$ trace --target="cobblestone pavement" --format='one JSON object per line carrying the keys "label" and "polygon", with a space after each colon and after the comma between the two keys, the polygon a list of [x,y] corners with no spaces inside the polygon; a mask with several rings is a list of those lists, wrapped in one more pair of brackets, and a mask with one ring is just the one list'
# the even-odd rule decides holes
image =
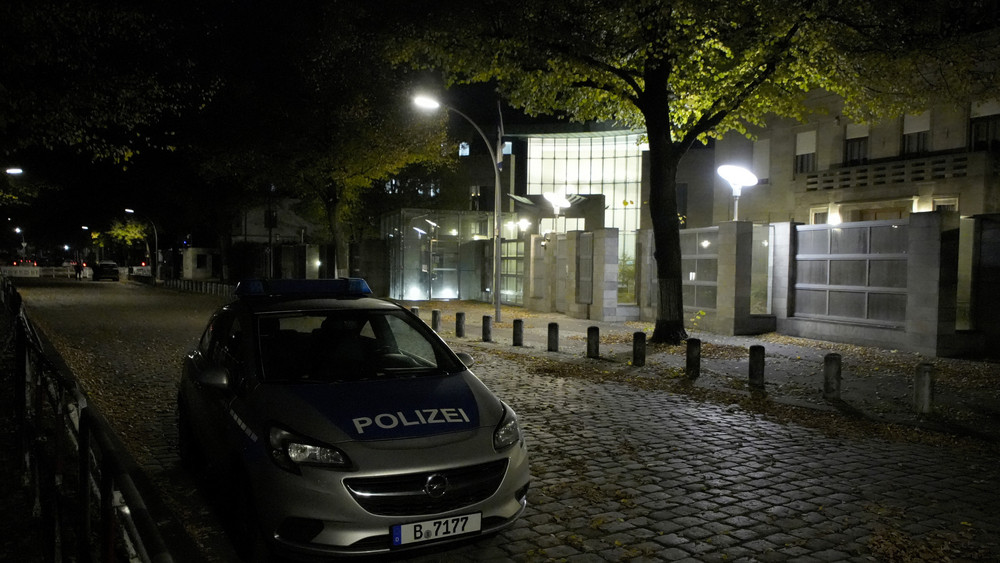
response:
{"label": "cobblestone pavement", "polygon": [[528,511],[513,529],[492,540],[423,560],[504,560],[509,559],[587,561],[874,561],[881,549],[926,554],[930,560],[953,556],[989,559],[1000,553],[1000,499],[995,488],[999,476],[995,458],[923,446],[874,440],[835,440],[803,427],[773,423],[723,406],[700,404],[673,394],[643,391],[623,386],[530,375],[492,358],[479,347],[477,373],[495,390],[517,407],[529,440],[534,478]]}
{"label": "cobblestone pavement", "polygon": [[[497,535],[452,548],[400,557],[417,561],[895,561],[994,560],[1000,551],[1000,472],[994,450],[959,449],[863,437],[833,437],[800,425],[775,422],[731,404],[702,403],[672,392],[540,373],[532,369],[544,347],[517,354],[504,353],[508,345],[446,335],[457,350],[470,352],[478,361],[473,370],[517,410],[529,442],[533,479],[527,512],[513,527]],[[22,292],[35,315],[54,333],[69,365],[81,373],[85,387],[111,410],[107,418],[121,429],[136,458],[155,480],[206,551],[206,561],[231,561],[216,516],[177,465],[171,413],[180,360],[171,356],[194,342],[214,303],[187,295],[125,285],[100,287],[102,299],[64,302],[58,291],[27,289]],[[582,359],[575,353],[555,356],[582,374],[607,369],[610,361]],[[168,319],[162,326],[149,319]]]}

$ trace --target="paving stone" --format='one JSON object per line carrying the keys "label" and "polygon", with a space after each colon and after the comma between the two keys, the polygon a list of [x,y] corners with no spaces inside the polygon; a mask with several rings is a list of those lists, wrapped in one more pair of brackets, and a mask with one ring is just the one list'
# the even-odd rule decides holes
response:
{"label": "paving stone", "polygon": [[[917,537],[938,532],[974,532],[972,548],[988,554],[1000,553],[1000,497],[995,490],[1000,474],[994,455],[859,437],[832,438],[796,424],[784,424],[723,406],[699,403],[677,394],[535,373],[531,361],[520,363],[490,353],[501,344],[454,340],[455,348],[477,357],[475,373],[517,411],[530,448],[533,480],[528,509],[516,525],[473,543],[414,557],[412,561],[514,561],[525,563],[549,559],[586,563],[605,561],[694,561],[801,562],[868,561],[867,541],[875,522]],[[129,431],[145,433],[137,460],[146,472],[167,480],[177,471],[176,432],[169,408],[144,421],[150,426]],[[166,402],[173,401],[177,374],[169,369],[160,374],[146,370],[143,378],[158,381]],[[581,361],[582,352],[549,354],[543,346],[514,352],[561,362]]]}

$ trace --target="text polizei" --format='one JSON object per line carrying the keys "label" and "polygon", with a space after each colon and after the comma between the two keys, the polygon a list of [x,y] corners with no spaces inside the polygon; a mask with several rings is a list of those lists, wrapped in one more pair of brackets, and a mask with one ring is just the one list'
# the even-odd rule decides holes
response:
{"label": "text polizei", "polygon": [[463,408],[430,408],[426,409],[415,409],[411,411],[397,411],[393,413],[381,413],[371,417],[360,417],[352,419],[358,435],[364,434],[365,430],[373,425],[381,429],[387,430],[399,427],[405,427],[421,425],[442,424],[469,423],[470,419]]}

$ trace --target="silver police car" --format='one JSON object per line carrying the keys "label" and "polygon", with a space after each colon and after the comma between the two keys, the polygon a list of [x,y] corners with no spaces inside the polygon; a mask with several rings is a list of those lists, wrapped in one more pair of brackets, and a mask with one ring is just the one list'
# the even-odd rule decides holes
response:
{"label": "silver police car", "polygon": [[214,314],[196,349],[186,356],[178,396],[179,453],[186,466],[209,471],[232,489],[246,559],[266,559],[271,554],[300,558],[389,552],[488,534],[510,525],[525,510],[529,476],[526,444],[514,412],[469,371],[470,356],[453,352],[423,321],[398,304],[372,297],[366,282],[358,277],[332,280],[249,280],[238,285],[236,299]]}

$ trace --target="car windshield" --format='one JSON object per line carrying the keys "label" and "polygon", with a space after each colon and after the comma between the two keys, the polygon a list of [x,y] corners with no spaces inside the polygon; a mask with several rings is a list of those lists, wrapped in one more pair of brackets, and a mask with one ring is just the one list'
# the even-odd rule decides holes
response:
{"label": "car windshield", "polygon": [[267,382],[324,382],[349,381],[388,377],[410,377],[443,373],[461,369],[441,345],[426,334],[427,327],[414,321],[402,311],[382,310],[345,310],[341,311],[315,311],[259,315],[257,319],[257,330],[263,379]]}

